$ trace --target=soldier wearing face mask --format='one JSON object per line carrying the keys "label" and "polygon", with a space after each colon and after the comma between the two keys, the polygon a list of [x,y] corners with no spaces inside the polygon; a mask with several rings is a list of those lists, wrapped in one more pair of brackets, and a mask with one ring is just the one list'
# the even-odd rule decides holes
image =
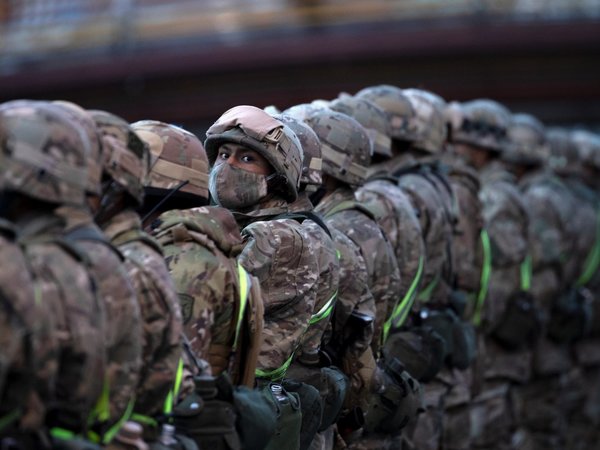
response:
{"label": "soldier wearing face mask", "polygon": [[[297,199],[303,156],[301,143],[290,128],[258,108],[250,106],[237,106],[224,113],[208,130],[205,146],[212,169],[210,173],[209,188],[213,199],[218,205],[230,209],[241,227],[245,245],[239,260],[245,269],[260,280],[265,310],[263,340],[259,351],[256,375],[260,385],[268,389],[282,390],[280,385],[307,329],[314,310],[319,278],[317,254],[310,244],[311,239],[299,221],[285,216],[289,211],[289,204]],[[289,408],[289,421],[279,421],[277,434],[267,448],[300,448],[300,442],[310,442],[317,428],[305,422],[308,417],[321,415],[317,389],[305,385],[306,390],[299,394],[303,399],[302,408],[315,408],[310,414],[305,414],[302,424],[302,440],[299,433],[300,415],[298,397],[283,389]]]}

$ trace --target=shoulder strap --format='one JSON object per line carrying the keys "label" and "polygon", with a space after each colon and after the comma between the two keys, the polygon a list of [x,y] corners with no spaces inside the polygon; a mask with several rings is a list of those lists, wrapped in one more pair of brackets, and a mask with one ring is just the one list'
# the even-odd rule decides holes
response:
{"label": "shoulder strap", "polygon": [[331,239],[332,235],[331,232],[321,217],[321,216],[312,211],[300,211],[298,212],[292,212],[281,214],[273,218],[272,220],[285,219],[290,219],[295,220],[301,223],[305,220],[310,220],[318,224],[329,236]]}
{"label": "shoulder strap", "polygon": [[100,243],[104,245],[117,255],[121,261],[125,260],[123,256],[108,240],[97,228],[89,225],[82,225],[84,226],[77,227],[68,232],[64,235],[64,239],[68,242],[75,244],[82,241],[90,241]]}
{"label": "shoulder strap", "polygon": [[327,218],[332,216],[337,213],[344,211],[353,209],[359,211],[368,216],[372,220],[376,221],[376,215],[366,206],[354,200],[347,200],[341,202],[328,212],[325,216]]}
{"label": "shoulder strap", "polygon": [[151,247],[159,253],[163,254],[162,247],[158,241],[148,234],[142,230],[138,229],[133,229],[118,235],[113,239],[112,244],[118,247],[119,246],[138,241],[142,242],[146,244]]}

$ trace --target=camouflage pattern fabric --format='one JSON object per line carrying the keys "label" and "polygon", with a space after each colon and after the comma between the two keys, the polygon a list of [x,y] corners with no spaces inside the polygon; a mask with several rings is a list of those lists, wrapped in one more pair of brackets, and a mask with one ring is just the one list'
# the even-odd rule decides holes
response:
{"label": "camouflage pattern fabric", "polygon": [[311,238],[301,224],[291,218],[277,220],[256,220],[242,229],[245,246],[239,257],[239,261],[245,269],[259,280],[263,296],[264,316],[263,344],[258,357],[257,368],[264,372],[276,371],[284,367],[297,349],[306,330],[315,307],[319,274],[318,256],[315,249],[311,247]]}
{"label": "camouflage pattern fabric", "polygon": [[58,215],[40,215],[35,219],[19,225],[21,231],[20,240],[30,267],[37,298],[50,310],[53,323],[51,341],[58,343],[58,354],[54,362],[44,357],[45,369],[42,376],[55,376],[53,389],[47,397],[43,395],[41,400],[47,407],[46,424],[50,427],[65,428],[74,432],[81,432],[86,429],[88,419],[103,389],[106,355],[105,304],[96,292],[95,282],[88,272],[89,266],[86,258],[76,247],[64,242],[62,238],[65,224]]}
{"label": "camouflage pattern fabric", "polygon": [[[310,245],[314,248],[318,262],[318,280],[316,300],[313,312],[313,317],[326,308],[335,306],[339,282],[339,262],[336,253],[336,248],[333,240],[320,225],[311,220],[305,220],[302,225],[311,241]],[[299,360],[318,362],[318,354],[324,334],[332,316],[331,312],[327,317],[311,324],[302,338],[300,347],[295,356]],[[300,192],[297,201],[289,205],[289,211],[294,212],[311,211],[313,207],[305,192]]]}
{"label": "camouflage pattern fabric", "polygon": [[136,397],[135,412],[152,416],[162,412],[165,399],[174,382],[181,353],[181,341],[182,323],[180,306],[173,282],[165,263],[160,245],[142,230],[140,218],[134,211],[123,211],[112,218],[104,227],[106,235],[125,257],[125,266],[137,294],[143,326],[142,366]]}
{"label": "camouflage pattern fabric", "polygon": [[[214,376],[226,371],[230,374],[233,382],[239,385],[242,368],[238,360],[233,358],[232,349],[234,342],[236,323],[236,314],[239,307],[240,289],[236,259],[242,248],[242,239],[235,220],[229,211],[218,207],[200,207],[187,210],[174,210],[163,213],[158,219],[153,234],[163,247],[167,266],[173,279],[180,303],[183,321],[184,332],[190,342],[192,351],[196,357],[208,361]],[[253,301],[260,301],[260,290],[253,289],[249,292]]]}
{"label": "camouflage pattern fabric", "polygon": [[[409,200],[408,196],[392,180],[375,178],[358,189],[355,194],[358,200],[376,214],[377,221],[392,247],[399,267],[401,284],[400,293],[400,298],[404,298],[417,276],[420,258],[425,259],[425,245],[423,241],[420,223],[415,211]],[[418,292],[420,283],[415,285]],[[392,312],[388,309],[388,317]]]}
{"label": "camouflage pattern fabric", "polygon": [[[106,240],[102,242],[84,237],[76,240],[76,245],[89,261],[89,270],[93,278],[106,311],[106,337],[104,341],[107,351],[107,382],[109,387],[110,411],[108,420],[100,420],[104,427],[110,427],[130,413],[135,397],[141,365],[142,347],[142,325],[140,309],[134,288],[123,263],[123,258],[119,251]],[[66,222],[65,233],[75,232],[83,227],[94,231],[98,236],[103,236],[101,230],[95,225],[86,209],[65,206],[57,209],[56,213]]]}
{"label": "camouflage pattern fabric", "polygon": [[369,277],[368,285],[376,304],[376,313],[372,346],[375,356],[379,353],[384,323],[390,310],[396,303],[396,299],[400,298],[400,274],[393,250],[376,221],[358,209],[352,208],[335,212],[335,208],[343,202],[354,201],[354,194],[352,190],[344,188],[339,188],[319,203],[315,210],[327,218],[327,223],[347,236],[360,248],[367,270]]}

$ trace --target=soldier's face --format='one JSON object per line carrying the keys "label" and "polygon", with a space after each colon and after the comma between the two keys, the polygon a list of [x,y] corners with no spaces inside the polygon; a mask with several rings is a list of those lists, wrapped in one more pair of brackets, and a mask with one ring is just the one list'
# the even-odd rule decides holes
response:
{"label": "soldier's face", "polygon": [[261,175],[270,175],[273,171],[272,167],[268,161],[260,154],[254,150],[249,149],[238,144],[228,143],[220,147],[218,156],[215,162],[215,166],[225,163],[229,164],[234,167],[253,173]]}

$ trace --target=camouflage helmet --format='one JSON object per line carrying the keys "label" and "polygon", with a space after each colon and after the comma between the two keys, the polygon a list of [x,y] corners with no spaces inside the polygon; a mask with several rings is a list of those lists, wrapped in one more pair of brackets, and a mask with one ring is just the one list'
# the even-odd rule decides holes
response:
{"label": "camouflage helmet", "polygon": [[416,138],[414,126],[415,112],[410,100],[399,87],[388,85],[380,85],[365,88],[354,95],[358,98],[363,98],[368,100],[380,107],[387,115],[392,139],[413,142]]}
{"label": "camouflage helmet", "polygon": [[572,139],[577,147],[580,161],[584,165],[600,170],[600,135],[584,130],[577,130],[572,133]]}
{"label": "camouflage helmet", "polygon": [[321,143],[321,150],[323,161],[323,172],[354,187],[362,185],[367,178],[367,169],[370,165],[372,152],[372,143],[365,128],[353,118],[339,112],[328,110],[318,111],[309,118],[308,123],[317,135]]}
{"label": "camouflage helmet", "polygon": [[208,130],[205,145],[210,164],[214,165],[221,145],[228,143],[233,143],[241,145],[259,153],[271,164],[277,174],[282,175],[279,179],[282,184],[280,187],[285,199],[291,202],[296,200],[298,187],[302,168],[303,155],[302,146],[298,138],[291,129],[262,110],[253,106],[241,105],[232,108],[224,113]]}
{"label": "camouflage helmet", "polygon": [[30,101],[15,101],[2,104],[0,106],[1,184],[3,189],[21,193],[33,198],[46,202],[60,204],[85,205],[85,192],[88,181],[88,154],[92,145],[87,134],[65,114],[61,108],[48,102]]}
{"label": "camouflage helmet", "polygon": [[298,138],[302,146],[304,154],[302,168],[302,173],[300,177],[300,187],[309,192],[316,191],[322,184],[322,163],[320,142],[318,137],[314,131],[304,122],[300,120],[284,114],[274,115],[275,118],[291,128]]}
{"label": "camouflage helmet", "polygon": [[573,140],[570,132],[563,128],[556,127],[546,130],[546,138],[548,145],[549,152],[548,163],[549,167],[555,172],[562,175],[576,175],[580,173],[581,167],[578,150],[576,144]]}
{"label": "camouflage helmet", "polygon": [[191,194],[208,199],[208,160],[202,143],[195,135],[177,126],[154,120],[144,120],[136,122],[131,125],[134,132],[148,145],[150,152],[150,170],[147,180],[146,187],[167,190],[178,189],[179,192]]}
{"label": "camouflage helmet", "polygon": [[442,98],[423,90],[417,89],[407,89],[402,92],[410,100],[415,114],[413,122],[414,136],[412,143],[412,147],[432,153],[437,153],[441,151],[447,138],[447,130],[444,115],[445,103]]}
{"label": "camouflage helmet", "polygon": [[145,185],[149,170],[150,158],[148,147],[133,130],[129,123],[117,116],[105,111],[92,110],[88,112],[94,120],[101,135],[104,151],[104,172],[127,192],[140,206],[143,202]]}
{"label": "camouflage helmet", "polygon": [[282,114],[298,119],[304,122],[307,122],[311,115],[324,108],[319,107],[312,104],[306,103],[295,105],[282,111]]}
{"label": "camouflage helmet", "polygon": [[462,103],[453,102],[448,105],[445,111],[446,120],[450,127],[450,141],[458,143],[464,143],[477,146],[490,151],[499,152],[503,151],[508,145],[507,131],[511,121],[511,114],[504,106],[492,100],[486,99],[478,99]]}
{"label": "camouflage helmet", "polygon": [[548,152],[544,125],[537,118],[528,114],[521,113],[512,115],[507,133],[510,141],[509,145],[502,154],[502,158],[506,161],[518,164],[525,165],[535,166],[543,164],[547,158]]}
{"label": "camouflage helmet", "polygon": [[347,115],[358,121],[367,131],[372,141],[374,153],[387,157],[392,157],[391,149],[390,126],[384,111],[372,102],[364,98],[354,97],[347,94],[344,94],[330,102],[330,109]]}
{"label": "camouflage helmet", "polygon": [[267,105],[262,109],[270,115],[274,116],[278,114],[281,114],[281,110],[277,107],[274,105]]}
{"label": "camouflage helmet", "polygon": [[87,134],[91,145],[88,155],[88,168],[89,172],[87,190],[88,194],[101,195],[102,188],[101,185],[103,169],[103,150],[101,137],[93,119],[87,111],[77,104],[62,100],[51,102],[63,109],[66,114]]}

